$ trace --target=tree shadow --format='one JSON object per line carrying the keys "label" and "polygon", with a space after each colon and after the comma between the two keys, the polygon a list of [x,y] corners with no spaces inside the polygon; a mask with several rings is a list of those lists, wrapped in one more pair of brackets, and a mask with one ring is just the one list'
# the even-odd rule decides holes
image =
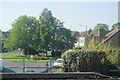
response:
{"label": "tree shadow", "polygon": [[12,69],[6,68],[4,67],[2,71],[4,73],[15,73],[15,71],[11,70]]}

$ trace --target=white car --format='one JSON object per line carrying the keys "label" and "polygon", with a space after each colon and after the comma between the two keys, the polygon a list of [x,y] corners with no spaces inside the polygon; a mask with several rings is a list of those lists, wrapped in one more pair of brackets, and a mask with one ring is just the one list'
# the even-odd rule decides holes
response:
{"label": "white car", "polygon": [[0,72],[3,70],[2,59],[0,59]]}
{"label": "white car", "polygon": [[62,67],[62,65],[63,59],[59,58],[61,59],[57,59],[54,63],[53,67]]}

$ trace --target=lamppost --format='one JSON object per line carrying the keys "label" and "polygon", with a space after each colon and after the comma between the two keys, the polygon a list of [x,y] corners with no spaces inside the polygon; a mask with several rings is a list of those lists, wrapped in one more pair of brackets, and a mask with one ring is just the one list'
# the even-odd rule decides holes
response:
{"label": "lamppost", "polygon": [[[81,25],[79,26],[84,26],[86,29],[85,35],[83,40],[83,37],[81,40],[83,41],[79,42],[82,44],[81,45],[86,47],[87,46],[86,42],[87,38],[87,25]],[[81,42],[82,42],[83,43],[81,43]]]}
{"label": "lamppost", "polygon": [[87,35],[87,25],[79,25],[81,26],[85,26],[86,28],[86,37]]}

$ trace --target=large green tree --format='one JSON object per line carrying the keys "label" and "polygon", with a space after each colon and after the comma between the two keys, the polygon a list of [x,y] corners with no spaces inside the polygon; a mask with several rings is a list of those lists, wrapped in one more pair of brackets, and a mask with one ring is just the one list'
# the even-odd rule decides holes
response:
{"label": "large green tree", "polygon": [[42,12],[39,18],[40,27],[38,31],[39,31],[41,38],[42,42],[41,44],[42,46],[40,47],[45,48],[50,48],[48,47],[52,48],[61,49],[61,50],[71,48],[73,47],[75,40],[76,39],[71,36],[71,31],[68,29],[64,28],[63,23],[65,23],[56,18],[52,15],[51,11],[49,11],[49,10],[45,8]]}
{"label": "large green tree", "polygon": [[23,16],[21,16],[17,19],[16,19],[12,25],[12,29],[10,31],[10,38],[5,41],[7,41],[5,47],[9,48],[10,50],[10,48],[14,49],[21,48],[28,52],[29,54],[29,50],[33,49],[34,50],[35,49],[34,42],[36,34],[35,31],[37,27],[36,20],[36,18],[31,16],[29,17],[25,15]]}
{"label": "large green tree", "polygon": [[109,26],[106,24],[100,23],[96,25],[93,30],[96,31],[100,30],[98,29],[103,29],[105,31],[109,31]]}
{"label": "large green tree", "polygon": [[120,22],[118,22],[112,25],[112,29],[110,30],[115,30],[120,29]]}
{"label": "large green tree", "polygon": [[8,39],[6,39],[5,43],[5,47],[9,49],[16,49],[20,48],[24,49],[27,53],[33,53],[34,50],[34,53],[38,53],[39,51],[44,50],[49,48],[60,49],[62,50],[72,48],[76,40],[75,38],[71,36],[72,31],[68,29],[63,26],[63,23],[65,23],[61,21],[52,15],[51,11],[45,8],[41,13],[39,18],[38,21],[35,17],[29,16],[23,15],[25,16],[21,16],[17,19],[16,19],[12,25],[12,29],[10,31],[10,38]]}
{"label": "large green tree", "polygon": [[37,29],[40,29],[36,31],[40,34],[42,44],[41,42],[40,46],[41,44],[40,48],[45,49],[48,47],[50,47],[49,42],[50,44],[51,33],[50,35],[51,31],[51,30],[54,25],[54,17],[52,15],[51,11],[48,11],[48,9],[44,9],[41,13],[39,19],[39,28]]}

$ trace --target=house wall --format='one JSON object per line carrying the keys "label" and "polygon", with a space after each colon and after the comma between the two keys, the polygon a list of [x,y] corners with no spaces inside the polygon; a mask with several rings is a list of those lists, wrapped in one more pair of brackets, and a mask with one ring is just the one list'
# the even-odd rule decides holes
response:
{"label": "house wall", "polygon": [[[85,37],[80,37],[77,39],[77,43],[75,43],[75,47],[81,47],[85,46]],[[81,41],[82,41],[82,42],[81,43]]]}
{"label": "house wall", "polygon": [[81,47],[85,46],[85,41],[86,43],[85,38],[86,37],[82,37],[80,38],[79,39],[79,46]]}
{"label": "house wall", "polygon": [[[79,37],[76,44],[75,43],[75,47],[84,47],[82,46],[87,47],[88,42],[92,40],[93,36],[89,36],[85,37],[81,36],[83,37]],[[100,43],[101,43],[102,40],[106,38],[104,37],[94,37],[94,39],[96,46]]]}

